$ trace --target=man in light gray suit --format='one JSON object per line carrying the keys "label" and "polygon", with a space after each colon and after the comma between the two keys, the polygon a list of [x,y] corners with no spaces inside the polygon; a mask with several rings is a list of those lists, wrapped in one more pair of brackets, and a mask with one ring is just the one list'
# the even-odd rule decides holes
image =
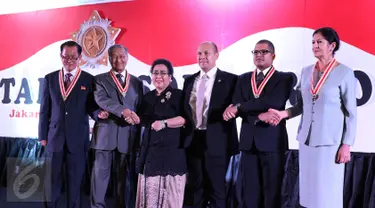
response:
{"label": "man in light gray suit", "polygon": [[132,75],[125,69],[128,61],[128,52],[126,48],[121,45],[112,45],[108,51],[109,59],[112,69],[108,72],[95,76],[95,84],[96,88],[94,92],[95,100],[100,107],[108,113],[108,118],[99,121],[95,123],[93,131],[93,137],[91,143],[91,147],[95,152],[95,157],[91,180],[91,207],[106,207],[105,201],[105,197],[111,173],[111,167],[113,160],[116,167],[117,176],[114,180],[117,186],[116,207],[135,207],[136,182],[135,167],[135,158],[136,150],[139,146],[140,128],[134,124],[139,124],[140,120],[136,113],[139,108],[143,95],[143,84],[139,79]]}

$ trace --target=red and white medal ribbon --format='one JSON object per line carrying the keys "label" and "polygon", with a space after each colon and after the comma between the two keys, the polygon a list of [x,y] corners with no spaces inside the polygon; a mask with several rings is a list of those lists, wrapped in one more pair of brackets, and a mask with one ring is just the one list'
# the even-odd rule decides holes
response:
{"label": "red and white medal ribbon", "polygon": [[77,70],[76,74],[73,79],[71,83],[67,89],[65,89],[64,80],[63,69],[60,70],[59,75],[59,82],[61,94],[63,98],[63,99],[65,102],[71,92],[77,81],[81,73],[81,69],[79,68],[77,68]]}
{"label": "red and white medal ribbon", "polygon": [[112,71],[111,69],[110,74],[115,83],[117,87],[117,88],[121,94],[125,97],[127,91],[128,91],[130,80],[130,74],[126,72],[125,83],[124,89],[121,84],[117,78],[113,70]]}
{"label": "red and white medal ribbon", "polygon": [[265,78],[263,80],[259,86],[259,88],[257,87],[256,78],[257,70],[255,69],[252,74],[251,83],[253,94],[255,98],[259,98],[264,88],[273,74],[274,74],[275,70],[273,66],[272,67]]}
{"label": "red and white medal ribbon", "polygon": [[[314,100],[318,99],[318,95],[321,88],[325,82],[333,68],[336,62],[336,59],[333,59],[329,64],[327,68],[325,70],[323,74],[320,78],[315,87],[314,86],[314,73],[312,73],[311,83],[311,87],[310,90],[312,94],[313,100]],[[316,63],[313,70],[316,70],[316,67],[318,63]]]}

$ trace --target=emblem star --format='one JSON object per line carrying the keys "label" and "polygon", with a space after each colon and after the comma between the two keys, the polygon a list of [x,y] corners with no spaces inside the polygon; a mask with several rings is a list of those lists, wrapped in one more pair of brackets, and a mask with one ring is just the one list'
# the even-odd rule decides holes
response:
{"label": "emblem star", "polygon": [[99,42],[103,37],[103,35],[97,35],[97,29],[95,28],[94,27],[93,32],[90,36],[87,36],[86,38],[89,42],[87,48],[88,49],[92,49],[90,48],[94,47],[98,50],[100,50]]}
{"label": "emblem star", "polygon": [[115,41],[121,30],[120,28],[113,27],[110,25],[111,21],[101,18],[97,10],[94,10],[88,20],[83,23],[78,31],[71,33],[72,40],[78,42],[82,47],[82,58],[79,64],[80,66],[85,65],[95,68],[100,65],[108,66],[108,53],[105,49],[115,43]]}

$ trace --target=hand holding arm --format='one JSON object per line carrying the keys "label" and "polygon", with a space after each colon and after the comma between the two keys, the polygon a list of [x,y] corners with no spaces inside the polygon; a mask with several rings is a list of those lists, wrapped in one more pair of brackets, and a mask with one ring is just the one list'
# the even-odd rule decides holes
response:
{"label": "hand holding arm", "polygon": [[235,106],[232,104],[230,104],[226,109],[223,114],[223,119],[226,121],[228,121],[234,118],[236,118],[238,111],[237,106]]}
{"label": "hand holding arm", "polygon": [[103,120],[107,119],[109,115],[110,114],[106,111],[103,111],[103,110],[99,112],[98,117],[99,118]]}

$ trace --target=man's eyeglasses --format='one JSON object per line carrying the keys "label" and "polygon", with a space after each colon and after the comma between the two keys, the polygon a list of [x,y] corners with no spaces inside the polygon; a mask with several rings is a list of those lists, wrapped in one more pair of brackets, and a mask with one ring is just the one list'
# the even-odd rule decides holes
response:
{"label": "man's eyeglasses", "polygon": [[151,73],[153,74],[151,75],[156,76],[160,75],[163,76],[168,75],[168,72],[166,72],[162,71],[162,72],[155,71]]}
{"label": "man's eyeglasses", "polygon": [[79,59],[79,57],[75,57],[65,56],[61,55],[61,58],[65,60],[66,60],[70,61],[68,60],[75,61]]}
{"label": "man's eyeglasses", "polygon": [[273,53],[271,51],[264,49],[262,50],[254,50],[252,51],[253,55],[266,55],[268,53]]}

